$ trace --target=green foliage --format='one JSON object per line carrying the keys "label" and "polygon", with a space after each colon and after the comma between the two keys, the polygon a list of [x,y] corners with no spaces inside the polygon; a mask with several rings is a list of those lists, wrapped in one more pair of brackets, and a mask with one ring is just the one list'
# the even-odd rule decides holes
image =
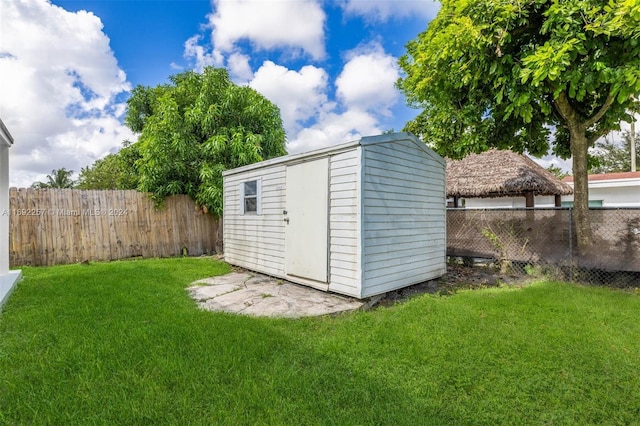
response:
{"label": "green foliage", "polygon": [[561,180],[565,177],[570,176],[570,173],[568,173],[564,171],[559,167],[552,164],[551,164],[545,169]]}
{"label": "green foliage", "polygon": [[191,281],[228,272],[229,266],[208,258],[175,258],[23,268],[24,277],[8,301],[0,317],[0,423],[37,425],[248,424],[285,425],[536,425],[637,424],[640,407],[640,321],[640,294],[544,281],[526,286],[460,292],[448,297],[422,295],[400,305],[341,315],[296,320],[263,318],[207,312],[197,308],[184,289]]}
{"label": "green foliage", "polygon": [[508,0],[445,0],[438,14],[425,31],[407,45],[407,53],[398,62],[407,75],[397,83],[411,105],[423,109],[419,116],[407,124],[405,129],[419,135],[441,154],[453,158],[460,158],[472,152],[482,152],[490,147],[507,148],[541,157],[550,150],[563,159],[572,157],[578,250],[588,250],[593,241],[588,210],[588,150],[599,137],[619,128],[619,122],[632,119],[628,111],[637,111],[638,105],[634,99],[640,92],[640,41],[637,28],[638,10],[637,0],[603,2],[599,0],[527,0],[515,2]]}
{"label": "green foliage", "polygon": [[618,36],[631,37],[636,39],[640,38],[640,3],[636,0],[624,0],[620,1],[610,0],[603,8],[605,14],[596,14],[594,18],[589,24],[589,28],[597,33],[612,36]]}
{"label": "green foliage", "polygon": [[116,189],[117,187],[116,181],[117,175],[117,158],[116,154],[110,154],[102,159],[97,160],[90,166],[83,167],[80,171],[77,188],[86,190],[93,189]]}
{"label": "green foliage", "polygon": [[494,247],[496,251],[500,254],[502,254],[504,250],[504,245],[498,235],[490,229],[488,228],[483,228],[481,231],[482,235],[489,240],[489,241]]}
{"label": "green foliage", "polygon": [[132,143],[129,141],[124,141],[122,149],[117,153],[118,161],[118,176],[116,180],[117,188],[120,189],[136,189],[139,185],[139,172],[137,166],[137,161],[141,158],[140,147],[139,143]]}
{"label": "green foliage", "polygon": [[638,10],[637,2],[565,1],[529,0],[522,2],[503,0],[445,0],[439,14],[429,25],[427,30],[407,45],[407,53],[399,62],[407,76],[397,83],[412,105],[424,110],[417,118],[407,124],[406,129],[422,136],[426,141],[433,142],[440,153],[455,158],[462,157],[471,152],[480,152],[490,147],[511,148],[519,152],[527,151],[534,155],[546,154],[550,147],[563,159],[571,155],[569,127],[575,124],[583,125],[583,132],[590,144],[611,130],[619,128],[619,122],[628,118],[627,111],[634,104],[630,96],[640,94],[640,43],[637,26],[629,33],[621,22],[627,22]]}
{"label": "green foliage", "polygon": [[153,193],[154,200],[161,202],[166,196],[174,194],[187,194],[198,203],[217,215],[222,215],[222,172],[227,169],[245,165],[286,154],[285,135],[279,110],[275,105],[251,88],[232,84],[226,70],[207,67],[202,74],[191,71],[169,77],[172,84],[158,86],[153,88],[139,86],[135,88],[129,101],[126,123],[134,131],[141,133],[138,141],[141,158],[137,162],[139,174],[139,190]]}
{"label": "green foliage", "polygon": [[128,141],[124,141],[122,149],[119,152],[107,155],[105,158],[98,160],[91,165],[81,169],[77,186],[80,189],[136,189],[139,183],[136,161],[140,159],[139,146]]}
{"label": "green foliage", "polygon": [[47,180],[46,182],[37,182],[33,183],[31,187],[39,189],[50,188],[66,189],[74,187],[75,181],[71,177],[73,174],[73,170],[66,170],[64,167],[60,169],[56,169],[52,170],[51,174],[46,176]]}
{"label": "green foliage", "polygon": [[[631,132],[625,132],[623,136],[622,144],[617,144],[610,140],[605,140],[601,142],[597,142],[592,152],[593,164],[589,171],[596,174],[603,173],[628,172],[631,170]],[[640,150],[636,150],[636,164],[640,164]],[[640,133],[636,133],[636,141],[640,139]]]}

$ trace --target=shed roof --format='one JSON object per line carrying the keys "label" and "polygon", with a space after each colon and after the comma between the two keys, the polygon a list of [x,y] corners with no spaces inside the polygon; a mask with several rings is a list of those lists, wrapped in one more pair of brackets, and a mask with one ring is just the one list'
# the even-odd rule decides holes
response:
{"label": "shed roof", "polygon": [[492,149],[481,154],[472,154],[461,160],[453,160],[447,159],[447,181],[446,188],[448,197],[484,198],[491,197],[524,196],[527,192],[531,192],[535,195],[568,195],[573,193],[573,189],[554,175],[527,157],[508,150]]}
{"label": "shed roof", "polygon": [[355,147],[374,144],[405,140],[410,140],[427,155],[442,163],[443,159],[436,153],[412,134],[405,132],[397,132],[371,136],[365,136],[360,139],[307,152],[282,156],[236,168],[224,171],[221,175],[225,176],[257,169],[284,163],[290,164],[298,162],[303,162],[349,150]]}

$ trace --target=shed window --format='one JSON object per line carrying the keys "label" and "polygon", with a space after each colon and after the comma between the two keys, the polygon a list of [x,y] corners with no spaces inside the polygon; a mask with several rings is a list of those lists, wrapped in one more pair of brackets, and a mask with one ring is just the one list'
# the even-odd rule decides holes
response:
{"label": "shed window", "polygon": [[261,214],[260,202],[261,204],[261,195],[260,180],[253,180],[251,181],[247,181],[242,183],[240,188],[241,192],[241,210],[242,214]]}

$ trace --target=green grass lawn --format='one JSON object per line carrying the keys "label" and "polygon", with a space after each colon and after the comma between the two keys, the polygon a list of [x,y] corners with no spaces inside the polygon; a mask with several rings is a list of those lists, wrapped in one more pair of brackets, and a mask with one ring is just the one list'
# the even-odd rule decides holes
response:
{"label": "green grass lawn", "polygon": [[23,269],[24,277],[0,315],[0,424],[289,424],[293,425],[544,424],[638,424],[640,415],[640,294],[542,281],[525,287],[464,291],[445,297],[424,295],[397,306],[335,316],[297,320],[256,318],[200,311],[183,288],[196,279],[228,272],[230,267],[209,258],[179,258]]}

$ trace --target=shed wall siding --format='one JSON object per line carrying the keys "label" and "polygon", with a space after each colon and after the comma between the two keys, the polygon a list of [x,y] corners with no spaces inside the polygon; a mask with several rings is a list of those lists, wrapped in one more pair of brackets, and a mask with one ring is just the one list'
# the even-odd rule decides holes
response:
{"label": "shed wall siding", "polygon": [[411,141],[398,140],[388,143],[380,143],[363,146],[363,191],[362,195],[363,213],[362,223],[363,231],[363,287],[361,297],[367,297],[428,280],[443,275],[446,270],[445,171],[444,163],[429,155]]}
{"label": "shed wall siding", "polygon": [[360,189],[359,156],[362,148],[358,147],[346,152],[330,156],[329,217],[329,290],[358,297],[360,293],[360,243],[359,239],[360,231],[360,208],[359,197]]}
{"label": "shed wall siding", "polygon": [[[285,249],[283,211],[285,207],[285,164],[279,164],[274,166],[226,176],[224,180],[224,194],[223,239],[225,260],[231,264],[278,277],[284,277],[284,253]],[[261,214],[241,214],[240,186],[242,182],[260,179],[261,183]]]}

